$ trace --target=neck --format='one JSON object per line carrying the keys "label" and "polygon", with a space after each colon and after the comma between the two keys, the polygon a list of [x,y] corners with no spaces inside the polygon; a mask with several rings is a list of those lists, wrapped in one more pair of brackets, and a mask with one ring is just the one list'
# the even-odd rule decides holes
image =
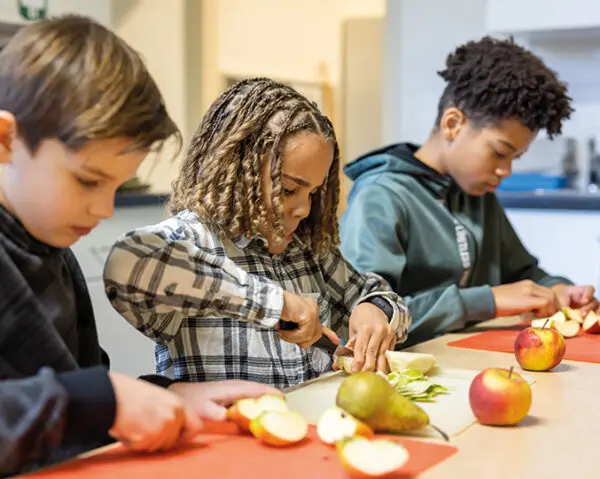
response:
{"label": "neck", "polygon": [[448,174],[444,165],[443,156],[441,152],[443,146],[442,143],[444,141],[437,132],[433,132],[425,143],[416,151],[414,155],[417,159],[442,175]]}

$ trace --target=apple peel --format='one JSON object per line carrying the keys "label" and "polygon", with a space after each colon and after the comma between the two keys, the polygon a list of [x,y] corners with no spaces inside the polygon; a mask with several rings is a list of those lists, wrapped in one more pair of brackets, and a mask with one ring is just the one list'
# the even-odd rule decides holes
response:
{"label": "apple peel", "polygon": [[582,328],[586,333],[595,334],[600,333],[600,318],[594,311],[590,311],[586,316],[582,326]]}

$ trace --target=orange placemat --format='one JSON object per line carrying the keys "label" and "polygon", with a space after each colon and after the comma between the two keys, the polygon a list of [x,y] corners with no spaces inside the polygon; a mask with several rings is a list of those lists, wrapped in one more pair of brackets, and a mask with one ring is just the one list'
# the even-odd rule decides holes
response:
{"label": "orange placemat", "polygon": [[[514,329],[498,330],[490,330],[448,343],[448,346],[477,350],[481,350],[510,353],[514,353],[514,343],[519,331],[518,327]],[[578,336],[566,339],[566,350],[564,359],[568,360],[595,363],[600,363],[600,335],[580,332]]]}
{"label": "orange placemat", "polygon": [[[316,435],[315,428],[311,425],[308,438],[302,443],[289,448],[274,448],[262,445],[251,436],[204,436],[200,442],[181,450],[154,455],[136,454],[119,446],[97,455],[75,460],[56,467],[28,475],[28,478],[60,479],[79,478],[93,479],[124,478],[161,479],[166,477],[181,479],[193,478],[214,479],[233,479],[259,477],[263,479],[335,479],[348,477],[341,464],[334,448],[324,445]],[[392,436],[392,438],[405,446],[411,456],[400,477],[413,477],[453,455],[458,449],[449,445],[407,439]]]}

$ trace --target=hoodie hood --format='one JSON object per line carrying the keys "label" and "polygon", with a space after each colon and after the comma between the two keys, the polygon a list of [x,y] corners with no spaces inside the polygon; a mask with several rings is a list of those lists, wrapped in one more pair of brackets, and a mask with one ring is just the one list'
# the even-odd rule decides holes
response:
{"label": "hoodie hood", "polygon": [[408,176],[416,180],[437,196],[444,197],[454,182],[450,177],[442,175],[413,156],[420,146],[412,143],[396,143],[371,151],[344,166],[344,174],[358,186],[379,180],[392,179],[399,179]]}

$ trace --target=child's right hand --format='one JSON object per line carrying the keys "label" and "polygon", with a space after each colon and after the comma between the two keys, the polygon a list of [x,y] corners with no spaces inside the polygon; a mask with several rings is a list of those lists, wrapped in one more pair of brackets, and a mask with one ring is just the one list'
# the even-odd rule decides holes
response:
{"label": "child's right hand", "polygon": [[339,339],[334,332],[320,323],[319,314],[319,306],[315,300],[308,298],[285,291],[283,292],[284,302],[281,317],[283,320],[298,324],[297,328],[290,330],[279,329],[279,336],[285,341],[297,344],[303,348],[307,348],[313,344],[324,334],[330,338],[335,344],[339,344]]}
{"label": "child's right hand", "polygon": [[177,395],[167,390],[144,381],[135,379],[112,371],[109,375],[112,383],[116,399],[116,417],[110,435],[132,449],[150,452],[172,448],[179,442],[193,439],[200,431],[202,427],[202,422],[198,416],[184,407],[183,399]]}
{"label": "child's right hand", "polygon": [[511,316],[529,312],[533,312],[539,317],[548,317],[552,315],[561,308],[554,291],[551,289],[537,284],[530,280],[524,280],[519,282],[493,287],[491,287],[496,307],[496,317]]}

